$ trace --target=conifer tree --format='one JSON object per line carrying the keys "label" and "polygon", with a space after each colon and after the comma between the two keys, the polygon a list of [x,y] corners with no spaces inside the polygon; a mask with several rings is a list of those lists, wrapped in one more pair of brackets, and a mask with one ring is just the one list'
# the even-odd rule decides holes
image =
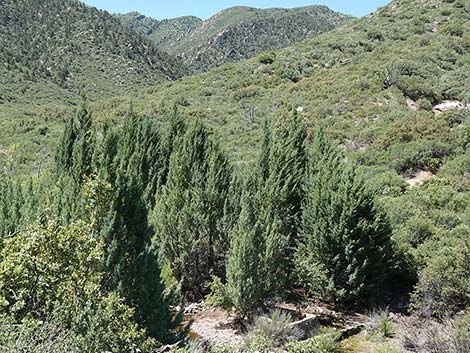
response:
{"label": "conifer tree", "polygon": [[269,176],[270,167],[269,163],[270,163],[271,139],[271,130],[270,121],[265,117],[263,124],[263,140],[259,158],[258,161],[258,177],[263,184]]}
{"label": "conifer tree", "polygon": [[64,131],[59,142],[56,152],[55,159],[55,170],[57,175],[60,175],[66,171],[70,171],[72,169],[73,161],[73,150],[75,142],[77,138],[76,131],[74,125],[74,117],[72,116],[67,119],[65,124]]}
{"label": "conifer tree", "polygon": [[[266,289],[281,294],[286,284],[288,274],[292,268],[290,255],[295,247],[298,239],[298,231],[304,192],[303,188],[306,163],[305,143],[306,133],[305,127],[299,116],[295,113],[280,124],[276,132],[269,136],[269,129],[265,128],[265,140],[261,156],[260,167],[262,176],[266,175],[264,186],[261,190],[261,205],[263,210],[262,217],[265,235],[265,252],[264,256],[265,280]],[[269,154],[269,166],[266,165],[267,154]]]}
{"label": "conifer tree", "polygon": [[219,244],[226,242],[221,226],[224,216],[224,206],[231,180],[231,168],[225,155],[206,127],[199,122],[194,122],[186,132],[183,138],[178,138],[177,148],[171,156],[167,183],[158,197],[155,212],[154,221],[157,237],[161,246],[161,251],[170,264],[175,275],[182,283],[183,290],[196,297],[200,295],[201,285],[214,274],[218,274],[223,271],[223,263],[220,259]]}
{"label": "conifer tree", "polygon": [[323,278],[326,283],[326,292],[318,294],[324,298],[342,302],[353,302],[379,293],[383,286],[390,254],[390,227],[384,215],[375,205],[374,196],[367,188],[352,166],[342,161],[340,153],[323,132],[319,132],[312,149],[309,176],[307,186],[307,196],[302,215],[302,241],[297,258],[302,259],[301,263],[304,268],[297,269],[299,273],[306,273],[313,268],[322,269],[322,273],[313,274],[313,278]]}
{"label": "conifer tree", "polygon": [[227,284],[229,292],[235,308],[239,315],[245,316],[250,314],[254,308],[258,306],[264,294],[264,289],[261,284],[263,280],[262,253],[264,249],[263,228],[258,219],[258,211],[256,205],[256,190],[254,178],[249,178],[245,185],[241,201],[241,214],[231,236],[231,246],[229,254],[227,269]]}
{"label": "conifer tree", "polygon": [[106,291],[115,291],[127,300],[127,304],[136,308],[136,320],[145,327],[150,335],[162,342],[169,339],[168,333],[178,322],[174,320],[170,311],[165,297],[157,251],[152,244],[152,230],[148,224],[146,207],[136,178],[132,176],[119,175],[116,184],[116,193],[108,219],[108,223],[101,232],[106,244],[105,259],[106,276],[102,285]]}
{"label": "conifer tree", "polygon": [[82,105],[77,114],[76,119],[76,134],[77,138],[74,142],[72,155],[73,159],[73,175],[76,181],[81,182],[84,177],[89,177],[92,172],[92,161],[94,150],[94,145],[95,141],[94,134],[94,130],[92,120],[92,116],[85,106]]}
{"label": "conifer tree", "polygon": [[79,183],[83,182],[83,178],[90,175],[92,170],[92,162],[94,151],[94,132],[91,114],[83,104],[77,111],[75,116],[70,117],[66,123],[65,128],[57,149],[55,161],[56,176],[61,176],[65,174],[71,175]]}
{"label": "conifer tree", "polygon": [[115,187],[115,194],[102,234],[106,244],[105,265],[107,276],[104,282],[106,290],[116,290],[125,297],[129,297],[130,291],[133,286],[133,282],[136,276],[136,269],[137,259],[144,250],[146,245],[150,238],[151,232],[147,220],[147,211],[136,179],[132,176],[118,175]]}

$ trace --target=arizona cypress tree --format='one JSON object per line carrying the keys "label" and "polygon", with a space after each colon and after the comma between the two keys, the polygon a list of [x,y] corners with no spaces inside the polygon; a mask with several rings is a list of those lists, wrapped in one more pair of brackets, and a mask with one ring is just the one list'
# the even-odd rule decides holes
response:
{"label": "arizona cypress tree", "polygon": [[122,297],[126,298],[128,304],[136,308],[136,320],[145,327],[150,335],[163,342],[168,339],[168,331],[173,328],[176,323],[173,319],[164,295],[164,286],[161,279],[161,273],[157,256],[157,252],[152,245],[152,232],[147,220],[147,210],[137,180],[131,176],[119,175],[116,184],[116,194],[107,220],[108,224],[103,227],[102,232],[106,245],[105,260],[105,267],[107,275],[104,281],[103,286],[106,291],[117,291]]}
{"label": "arizona cypress tree", "polygon": [[[279,128],[270,136],[265,137],[260,165],[262,175],[268,175],[264,183],[264,187],[261,191],[261,203],[263,211],[262,218],[264,223],[265,237],[265,253],[264,258],[265,276],[264,276],[266,288],[279,293],[283,290],[287,280],[288,274],[292,268],[290,256],[297,243],[301,211],[304,193],[303,187],[306,164],[305,142],[306,134],[305,127],[296,113],[280,124]],[[269,166],[266,166],[266,153],[269,153]],[[265,145],[271,140],[270,147]]]}
{"label": "arizona cypress tree", "polygon": [[263,125],[263,141],[258,162],[258,171],[260,180],[263,184],[269,176],[270,164],[269,166],[270,161],[271,139],[271,128],[269,120],[265,117]]}
{"label": "arizona cypress tree", "polygon": [[[390,228],[382,212],[375,206],[373,194],[366,188],[364,183],[356,173],[354,167],[342,161],[340,153],[326,137],[323,132],[318,132],[311,155],[311,166],[307,186],[307,196],[302,215],[302,243],[297,257],[303,259],[302,266],[322,269],[324,273],[318,274],[318,278],[323,277],[327,285],[326,291],[321,296],[340,302],[352,302],[378,293],[383,288],[390,252]],[[304,267],[299,272],[306,272]]]}
{"label": "arizona cypress tree", "polygon": [[76,181],[81,181],[85,177],[90,176],[92,171],[92,161],[94,150],[94,132],[91,113],[87,110],[85,106],[82,106],[77,113],[76,122],[77,137],[74,143],[72,156],[73,158],[73,175]]}
{"label": "arizona cypress tree", "polygon": [[105,268],[108,275],[105,281],[105,287],[109,290],[116,290],[125,297],[128,297],[136,275],[136,270],[137,258],[145,249],[145,247],[151,236],[151,231],[147,221],[147,211],[141,195],[141,191],[135,178],[119,175],[116,184],[115,195],[104,227],[102,231],[106,246]]}
{"label": "arizona cypress tree", "polygon": [[57,149],[55,157],[55,162],[56,174],[60,175],[66,171],[68,172],[72,169],[73,161],[73,152],[74,144],[77,138],[76,131],[74,125],[75,118],[72,116],[66,120],[64,131],[59,142]]}
{"label": "arizona cypress tree", "polygon": [[219,145],[210,134],[209,130],[197,121],[187,131],[171,156],[167,183],[158,196],[155,211],[154,223],[162,252],[170,264],[175,275],[182,283],[182,287],[184,291],[196,297],[200,296],[200,290],[205,281],[209,279],[211,274],[218,274],[223,271],[223,263],[220,259],[219,244],[225,242],[221,226],[224,216],[224,206],[231,180],[231,168]]}
{"label": "arizona cypress tree", "polygon": [[165,295],[165,287],[162,281],[160,265],[158,259],[158,248],[150,242],[146,244],[144,251],[139,256],[137,260],[137,268],[134,288],[133,289],[132,299],[136,309],[136,318],[138,322],[146,328],[149,335],[163,343],[173,343],[174,338],[170,331],[173,331],[180,324],[182,319],[181,315],[174,316],[170,311],[169,304]]}
{"label": "arizona cypress tree", "polygon": [[76,181],[80,183],[84,177],[89,176],[92,170],[92,163],[94,151],[94,130],[93,128],[91,114],[83,104],[77,111],[75,116],[73,116],[66,122],[65,129],[57,150],[55,159],[56,175],[59,176],[66,174],[71,175]]}
{"label": "arizona cypress tree", "polygon": [[254,178],[251,178],[246,182],[241,201],[241,214],[231,236],[231,249],[230,247],[227,269],[227,285],[235,308],[239,315],[249,315],[253,309],[257,307],[261,300],[264,294],[264,289],[261,284],[263,280],[262,265],[262,257],[264,244],[263,233],[263,228],[258,219],[258,211],[256,205],[256,190]]}

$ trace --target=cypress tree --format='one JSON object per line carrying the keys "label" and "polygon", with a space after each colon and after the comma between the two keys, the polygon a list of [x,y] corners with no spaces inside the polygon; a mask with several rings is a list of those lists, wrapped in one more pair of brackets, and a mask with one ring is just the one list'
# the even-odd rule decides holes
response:
{"label": "cypress tree", "polygon": [[254,178],[249,178],[245,185],[241,201],[241,212],[237,223],[231,235],[231,246],[229,254],[227,269],[227,284],[230,295],[237,313],[242,316],[249,315],[259,305],[264,293],[264,288],[260,285],[263,281],[262,264],[262,257],[264,244],[263,233],[263,227],[258,218],[258,214],[256,204],[256,190]]}
{"label": "cypress tree", "polygon": [[325,299],[331,299],[343,303],[356,301],[378,293],[383,287],[390,254],[390,227],[384,215],[375,205],[374,196],[367,188],[352,166],[342,161],[340,153],[322,132],[318,132],[311,155],[311,166],[307,186],[307,196],[302,215],[302,243],[297,257],[303,259],[303,269],[298,269],[300,274],[307,272],[305,266],[312,268],[321,268],[324,273],[318,274],[318,278],[323,277],[327,284],[326,292],[319,294]]}
{"label": "cypress tree", "polygon": [[91,114],[83,104],[77,111],[75,116],[70,117],[66,123],[64,131],[58,146],[55,158],[55,168],[57,177],[67,174],[72,176],[77,182],[81,183],[84,177],[89,176],[92,170],[92,163],[94,151],[94,132]]}
{"label": "cypress tree", "polygon": [[263,140],[260,155],[258,161],[258,176],[260,180],[263,184],[269,176],[270,166],[271,137],[271,130],[270,121],[265,117],[263,124]]}
{"label": "cypress tree", "polygon": [[[262,219],[264,224],[265,240],[265,248],[266,252],[264,256],[265,280],[266,289],[281,295],[287,283],[288,274],[292,269],[291,254],[297,244],[301,210],[304,194],[303,188],[306,164],[305,140],[306,136],[305,126],[301,121],[299,116],[295,113],[282,123],[270,138],[265,127],[265,140],[261,156],[260,167],[262,176],[267,175],[264,183],[264,187],[261,191],[261,205],[263,210]],[[266,156],[269,152],[269,166],[266,166]],[[272,140],[268,148],[269,140]]]}
{"label": "cypress tree", "polygon": [[190,126],[182,139],[176,144],[177,148],[171,156],[167,183],[158,195],[154,218],[157,236],[161,245],[161,250],[165,257],[171,265],[176,278],[181,281],[183,290],[194,297],[200,297],[203,284],[213,275],[218,274],[223,271],[223,253],[221,257],[219,245],[226,242],[221,226],[224,218],[224,206],[231,180],[231,168],[225,155],[220,149],[219,145],[206,127],[198,121]]}
{"label": "cypress tree", "polygon": [[118,175],[115,188],[115,195],[107,219],[103,228],[102,233],[107,248],[105,256],[105,267],[107,274],[104,283],[106,290],[117,290],[123,297],[129,297],[129,291],[133,286],[133,282],[136,276],[136,270],[137,258],[144,251],[146,243],[150,240],[151,230],[147,221],[147,211],[141,195],[141,191],[135,178],[122,175]]}
{"label": "cypress tree", "polygon": [[108,218],[108,222],[101,231],[106,243],[105,262],[106,276],[103,283],[104,291],[115,291],[127,300],[128,305],[136,308],[135,316],[137,321],[146,328],[149,334],[160,341],[165,342],[170,339],[169,332],[179,322],[174,320],[170,312],[167,300],[164,295],[165,288],[162,282],[161,273],[157,252],[152,243],[152,229],[148,224],[147,211],[141,190],[135,177],[122,175],[118,175],[116,183],[116,194]]}
{"label": "cypress tree", "polygon": [[73,150],[74,144],[77,138],[76,131],[74,127],[74,117],[72,116],[67,119],[65,124],[64,131],[59,142],[56,153],[55,158],[55,171],[58,176],[67,171],[67,172],[72,169],[73,161]]}
{"label": "cypress tree", "polygon": [[73,145],[73,151],[72,155],[73,159],[73,175],[76,181],[81,182],[84,177],[89,177],[92,172],[92,160],[94,152],[94,145],[95,141],[94,136],[94,132],[91,114],[83,104],[76,115],[76,135],[77,137]]}

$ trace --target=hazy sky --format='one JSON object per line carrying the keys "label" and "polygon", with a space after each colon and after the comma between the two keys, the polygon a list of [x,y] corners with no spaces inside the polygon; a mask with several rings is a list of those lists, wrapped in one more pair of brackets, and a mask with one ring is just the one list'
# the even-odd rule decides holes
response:
{"label": "hazy sky", "polygon": [[326,5],[336,11],[359,16],[363,16],[390,2],[390,0],[209,0],[103,0],[84,0],[85,3],[113,13],[126,13],[132,11],[138,11],[146,15],[159,19],[172,18],[187,15],[194,15],[204,19],[209,17],[221,10],[233,6],[242,5],[262,8],[273,7],[295,7],[318,4]]}

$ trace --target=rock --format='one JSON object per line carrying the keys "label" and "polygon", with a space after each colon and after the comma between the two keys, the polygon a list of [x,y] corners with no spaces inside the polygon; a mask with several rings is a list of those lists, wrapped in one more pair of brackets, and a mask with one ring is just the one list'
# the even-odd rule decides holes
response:
{"label": "rock", "polygon": [[405,181],[411,186],[409,187],[414,187],[422,185],[425,181],[433,177],[434,175],[432,172],[421,170],[413,176],[409,178],[405,178]]}
{"label": "rock", "polygon": [[443,103],[439,104],[434,107],[433,111],[436,115],[455,109],[463,109],[465,108],[470,109],[470,106],[468,105],[465,106],[462,102],[458,101],[444,101]]}
{"label": "rock", "polygon": [[341,330],[340,329],[339,339],[337,340],[341,341],[346,339],[352,336],[354,336],[358,334],[364,329],[364,325],[362,324],[360,324],[356,323],[358,324],[353,324],[348,326]]}
{"label": "rock", "polygon": [[302,338],[306,339],[314,336],[317,332],[320,325],[319,322],[318,317],[316,316],[311,315],[301,320],[291,323],[290,326],[301,331],[305,337]]}
{"label": "rock", "polygon": [[418,109],[417,103],[410,98],[408,96],[406,99],[406,103],[409,108],[414,111],[417,111]]}
{"label": "rock", "polygon": [[201,303],[192,303],[185,307],[183,312],[185,316],[194,315],[203,311],[204,309],[204,302],[199,302]]}

